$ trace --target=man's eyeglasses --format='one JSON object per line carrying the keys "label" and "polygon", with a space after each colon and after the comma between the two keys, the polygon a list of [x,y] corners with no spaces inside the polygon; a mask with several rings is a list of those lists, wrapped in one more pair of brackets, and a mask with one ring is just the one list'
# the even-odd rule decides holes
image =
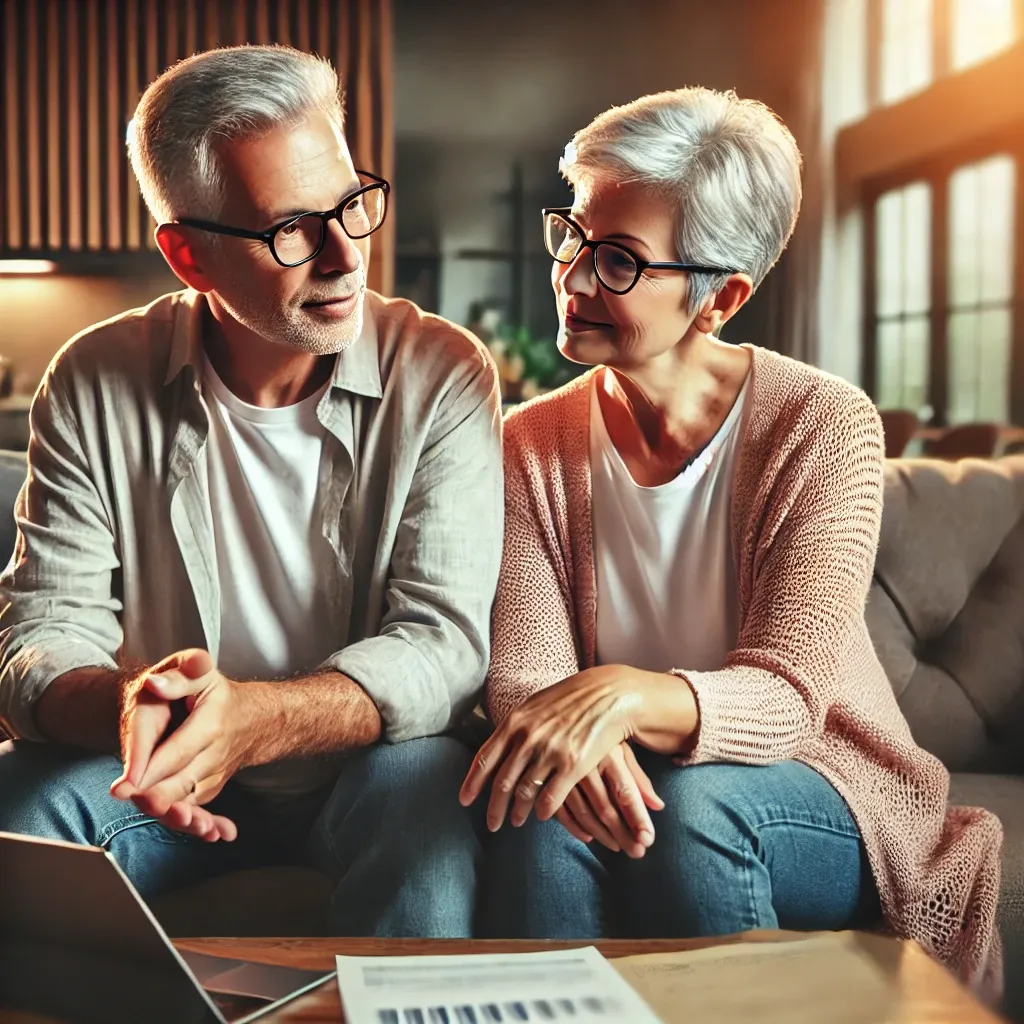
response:
{"label": "man's eyeglasses", "polygon": [[175,223],[221,234],[261,241],[267,244],[275,260],[283,267],[295,267],[313,259],[320,254],[326,242],[328,222],[336,218],[348,236],[353,239],[364,238],[376,231],[383,223],[387,212],[387,198],[391,187],[388,181],[364,171],[356,171],[361,186],[342,200],[337,207],[327,211],[302,213],[281,222],[262,232],[229,226],[196,218],[180,217]]}
{"label": "man's eyeglasses", "polygon": [[553,259],[562,264],[571,264],[585,247],[592,250],[594,269],[598,282],[613,294],[625,294],[632,289],[645,271],[649,269],[677,270],[715,274],[732,274],[738,271],[688,263],[645,260],[627,247],[616,242],[592,240],[587,239],[581,227],[570,218],[571,208],[546,208],[542,210],[545,248]]}

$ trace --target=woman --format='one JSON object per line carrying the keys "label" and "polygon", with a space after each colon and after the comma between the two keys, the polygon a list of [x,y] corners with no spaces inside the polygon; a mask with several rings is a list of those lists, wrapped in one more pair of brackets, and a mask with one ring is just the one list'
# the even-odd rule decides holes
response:
{"label": "woman", "polygon": [[790,132],[761,104],[704,89],[682,89],[609,110],[576,135],[561,163],[576,196],[571,210],[545,210],[544,225],[565,356],[596,368],[560,390],[519,407],[505,422],[506,535],[486,704],[498,728],[481,749],[460,795],[469,804],[492,782],[486,820],[494,832],[508,816],[515,827],[496,835],[483,925],[491,934],[564,937],[705,935],[761,928],[829,929],[882,926],[918,941],[968,980],[994,993],[1001,979],[995,922],[1001,827],[985,810],[947,807],[948,772],[914,742],[871,644],[863,615],[881,523],[884,443],[876,410],[862,391],[811,367],[756,347],[724,344],[716,337],[776,262],[793,230],[801,198],[799,153]]}

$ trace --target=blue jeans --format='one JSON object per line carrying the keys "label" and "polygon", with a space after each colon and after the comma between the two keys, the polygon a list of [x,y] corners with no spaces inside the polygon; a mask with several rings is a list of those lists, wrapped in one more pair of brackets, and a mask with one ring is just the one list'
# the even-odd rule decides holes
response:
{"label": "blue jeans", "polygon": [[240,867],[303,862],[319,868],[334,881],[329,920],[333,934],[351,936],[470,937],[480,850],[478,814],[461,808],[456,794],[473,757],[470,749],[451,737],[433,737],[392,745],[383,743],[351,755],[336,782],[324,791],[279,807],[230,782],[209,807],[236,820],[240,834],[234,843],[209,843],[169,830],[131,805],[112,798],[108,789],[123,767],[115,757],[86,755],[47,744],[0,743],[0,830],[104,847],[111,852],[144,899]]}
{"label": "blue jeans", "polygon": [[730,934],[753,929],[827,930],[868,925],[879,916],[877,895],[859,832],[843,798],[821,775],[794,760],[764,767],[724,764],[679,767],[666,758],[639,749],[638,758],[666,805],[664,810],[652,813],[657,838],[638,861],[576,839],[557,821],[538,822],[533,816],[518,830],[506,824],[490,841],[480,897],[480,930],[484,936],[517,938],[690,937]]}

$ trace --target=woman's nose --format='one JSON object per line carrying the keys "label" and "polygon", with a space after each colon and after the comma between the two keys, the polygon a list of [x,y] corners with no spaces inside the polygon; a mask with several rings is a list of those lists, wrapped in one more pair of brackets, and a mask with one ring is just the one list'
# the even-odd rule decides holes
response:
{"label": "woman's nose", "polygon": [[598,287],[594,265],[592,250],[583,246],[570,264],[564,266],[561,281],[567,293],[576,294],[595,295]]}

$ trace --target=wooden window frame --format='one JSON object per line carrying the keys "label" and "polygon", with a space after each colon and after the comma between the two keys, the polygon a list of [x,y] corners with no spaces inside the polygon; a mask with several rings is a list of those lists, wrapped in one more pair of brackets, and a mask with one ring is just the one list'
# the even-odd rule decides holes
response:
{"label": "wooden window frame", "polygon": [[874,399],[878,393],[878,358],[876,306],[877,242],[875,221],[877,201],[888,192],[919,181],[928,184],[931,191],[929,329],[929,362],[928,403],[933,411],[931,426],[948,426],[948,381],[949,359],[948,331],[949,225],[949,182],[955,170],[1000,154],[1012,157],[1015,168],[1013,274],[1014,289],[1009,301],[1011,313],[1011,364],[1008,385],[1011,389],[1011,419],[1024,425],[1024,126],[1009,136],[980,140],[866,183],[862,194],[865,219],[863,237],[863,294],[862,379],[865,391]]}
{"label": "wooden window frame", "polygon": [[[949,181],[955,170],[997,155],[1010,155],[1015,168],[1013,262],[1013,292],[1009,301],[1011,313],[1011,364],[1009,369],[1010,413],[1013,423],[1024,424],[1024,123],[1015,123],[994,133],[984,133],[967,143],[955,145],[920,160],[912,160],[881,175],[844,183],[847,192],[856,191],[864,218],[862,265],[863,269],[861,371],[863,388],[875,400],[878,394],[878,358],[876,304],[877,251],[876,204],[883,194],[914,182],[925,182],[931,190],[928,399],[933,412],[931,426],[948,425],[949,390],[948,297],[949,263]],[[868,0],[866,41],[868,118],[893,108],[881,102],[881,48],[883,0]],[[975,68],[953,70],[951,42],[952,0],[933,0],[933,82],[924,92],[948,78],[975,73]],[[1015,0],[1018,41],[1024,33],[1024,0]],[[921,102],[912,97],[895,104]]]}

